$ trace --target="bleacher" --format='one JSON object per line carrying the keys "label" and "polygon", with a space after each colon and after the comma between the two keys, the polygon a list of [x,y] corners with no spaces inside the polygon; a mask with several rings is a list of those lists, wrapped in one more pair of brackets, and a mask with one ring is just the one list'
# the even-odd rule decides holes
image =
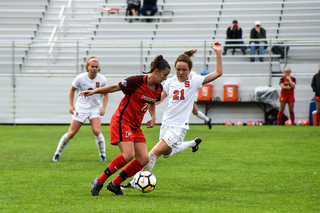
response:
{"label": "bleacher", "polygon": [[[172,48],[167,48],[166,45],[172,46],[176,43],[184,43],[192,49],[192,45],[202,48],[199,44],[202,40],[207,43],[205,59],[196,59],[195,63],[200,69],[211,68],[214,57],[210,49],[211,42],[220,41],[223,45],[226,35],[226,30],[234,19],[237,19],[243,31],[243,40],[248,44],[250,31],[254,24],[255,20],[260,20],[263,26],[267,31],[267,38],[277,41],[292,39],[297,40],[302,38],[317,39],[319,34],[320,2],[315,0],[304,1],[288,0],[255,1],[251,0],[240,1],[232,0],[212,1],[206,0],[196,1],[186,1],[182,4],[177,0],[158,0],[159,13],[154,16],[154,21],[150,23],[143,22],[144,17],[136,17],[131,24],[127,21],[125,1],[111,0],[53,0],[43,1],[39,0],[25,1],[20,0],[16,2],[1,3],[0,27],[2,32],[0,36],[0,41],[11,41],[20,42],[21,46],[16,48],[15,59],[15,70],[24,73],[75,73],[75,69],[83,70],[86,59],[93,54],[100,58],[104,70],[120,73],[134,73],[138,69],[148,69],[150,62],[154,56],[160,53],[174,59]],[[238,50],[233,56],[230,50],[224,58],[226,73],[233,73],[235,67],[248,73],[264,70],[263,74],[269,72],[264,63],[256,64],[249,63],[249,54],[242,56]],[[279,71],[281,66],[277,56],[272,56],[272,70]],[[102,8],[120,8],[119,14],[111,14],[97,9]],[[117,50],[109,44],[130,44],[136,46],[126,48],[122,47]],[[5,43],[8,47],[1,47],[5,55],[10,55],[5,51],[12,51],[9,44]],[[5,57],[3,67],[6,62],[10,68],[12,62]],[[270,57],[270,47],[265,52],[265,58]],[[147,48],[158,44],[158,50]],[[295,48],[290,48],[290,54],[295,54]],[[120,54],[111,54],[110,51],[118,51]],[[143,51],[139,51],[142,42]],[[143,59],[140,59],[142,53]]]}
{"label": "bleacher", "polygon": [[[223,57],[223,76],[214,82],[213,96],[221,96],[223,83],[235,81],[239,83],[239,98],[244,101],[251,100],[255,86],[270,85],[278,87],[278,78],[285,66],[291,66],[294,76],[298,78],[295,109],[297,119],[306,119],[306,106],[312,93],[310,89],[310,78],[317,70],[320,54],[319,26],[320,22],[320,2],[316,0],[265,0],[261,1],[251,0],[238,1],[234,0],[184,0],[158,0],[159,13],[152,17],[153,22],[145,22],[142,16],[136,17],[129,23],[130,17],[126,16],[126,0],[16,0],[14,1],[0,2],[0,74],[1,88],[4,93],[0,116],[0,123],[69,123],[68,102],[66,94],[70,87],[70,83],[76,74],[85,71],[85,64],[88,58],[93,55],[100,59],[101,73],[107,76],[110,84],[117,83],[125,77],[134,74],[139,74],[141,70],[147,71],[154,57],[162,53],[172,66],[177,56],[187,50],[194,49],[199,50],[193,59],[195,71],[199,73],[206,69],[213,71],[215,67],[215,54],[211,47],[212,43],[219,41],[224,45],[226,30],[234,19],[237,19],[243,31],[244,44],[249,44],[249,33],[256,20],[260,20],[263,26],[267,31],[268,47],[264,53],[265,62],[249,63],[249,49],[244,56],[237,48],[233,55],[231,50]],[[244,120],[250,110],[250,116],[256,120],[261,120],[261,109],[248,107],[245,111],[228,109],[216,109],[219,113],[214,115],[214,123],[224,122],[227,117]],[[271,47],[282,41],[290,48],[288,57],[280,60],[278,55],[271,54]],[[109,110],[102,123],[108,122],[121,97],[115,94],[110,94]],[[109,13],[108,8],[119,8],[119,13]],[[161,117],[164,107],[160,107],[156,117]],[[200,123],[198,119],[191,118],[190,123]],[[34,95],[30,100],[30,93]]]}

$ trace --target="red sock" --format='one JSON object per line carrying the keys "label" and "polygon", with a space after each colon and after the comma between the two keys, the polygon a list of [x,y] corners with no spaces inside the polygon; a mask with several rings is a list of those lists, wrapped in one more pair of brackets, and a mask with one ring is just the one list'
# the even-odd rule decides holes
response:
{"label": "red sock", "polygon": [[320,127],[320,112],[318,112],[316,113],[316,117],[317,125],[319,125]]}
{"label": "red sock", "polygon": [[295,123],[295,115],[293,111],[291,112],[290,113],[290,117],[292,125],[296,124]]}
{"label": "red sock", "polygon": [[113,159],[107,168],[98,179],[99,182],[103,184],[107,179],[109,177],[120,169],[125,165],[127,164],[127,163],[124,158],[122,154]]}
{"label": "red sock", "polygon": [[131,177],[144,168],[143,167],[137,160],[135,160],[133,161],[125,167],[123,171],[113,180],[113,182],[115,186],[119,185],[125,180],[129,177]]}
{"label": "red sock", "polygon": [[282,116],[283,116],[283,112],[279,111],[278,110],[277,119],[277,124],[280,124]]}

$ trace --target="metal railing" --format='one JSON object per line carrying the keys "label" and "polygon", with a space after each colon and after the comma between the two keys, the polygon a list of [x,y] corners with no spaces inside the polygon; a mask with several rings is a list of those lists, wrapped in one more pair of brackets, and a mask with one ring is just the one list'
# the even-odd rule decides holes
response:
{"label": "metal railing", "polygon": [[[94,52],[103,58],[100,62],[102,66],[108,66],[115,70],[114,73],[119,74],[125,74],[130,73],[130,63],[134,68],[133,74],[138,69],[145,71],[147,70],[156,53],[162,54],[169,58],[173,62],[178,55],[189,49],[198,49],[198,52],[193,60],[198,69],[211,69],[214,62],[215,55],[211,47],[214,42],[213,40],[193,41],[183,41],[179,42],[175,41],[151,42],[142,41],[134,43],[113,43],[109,42],[99,43],[90,43],[84,40],[74,41],[61,41],[56,33],[52,33],[50,37],[49,41],[0,41],[0,49],[7,55],[0,60],[0,75],[26,75],[30,74],[47,75],[57,75],[52,70],[53,68],[57,70],[62,66],[66,66],[69,70],[61,69],[60,74],[68,74],[75,75],[81,72],[85,71],[84,66],[87,60]],[[320,40],[282,40],[280,44],[278,40],[267,39],[268,48],[263,56],[265,59],[262,67],[270,71],[263,74],[271,77],[274,73],[282,71],[287,64],[306,64],[305,71],[300,71],[302,75],[308,75],[307,68],[309,64],[319,64],[320,52]],[[244,67],[249,69],[258,63],[249,63],[249,57],[261,57],[261,55],[250,55],[247,50],[247,55],[242,55],[241,51],[232,54],[228,54],[222,57],[227,75],[236,75],[247,74],[238,72],[232,73],[228,68],[228,66]],[[279,54],[275,54],[270,50],[275,46],[282,46],[289,49],[288,58],[286,54],[281,59]],[[128,65],[128,73],[122,73],[116,70],[118,65]],[[246,43],[245,45],[233,44],[225,45],[222,40],[222,47],[227,46],[238,48],[242,46],[248,46],[249,40],[242,40]],[[41,71],[36,72],[31,72],[29,67],[34,67]],[[39,56],[34,56],[36,51],[44,54]],[[63,26],[63,24],[56,26],[55,31]],[[256,75],[262,75],[257,70]],[[63,23],[63,17],[59,23]],[[279,67],[274,70],[275,65]],[[253,46],[259,46],[258,44]],[[254,75],[254,72],[250,74]]]}

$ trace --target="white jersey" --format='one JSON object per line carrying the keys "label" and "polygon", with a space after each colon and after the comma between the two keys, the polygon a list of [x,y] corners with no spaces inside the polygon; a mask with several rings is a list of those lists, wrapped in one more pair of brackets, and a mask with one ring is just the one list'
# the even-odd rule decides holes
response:
{"label": "white jersey", "polygon": [[162,123],[171,126],[179,127],[189,129],[189,118],[193,108],[194,98],[199,88],[201,88],[204,80],[206,76],[200,76],[194,72],[190,72],[188,79],[184,82],[180,82],[176,76],[169,79],[165,82],[164,89],[167,95],[168,100],[166,109],[163,115]]}
{"label": "white jersey", "polygon": [[[79,92],[87,90],[92,90],[103,87],[108,85],[107,79],[102,75],[98,73],[95,79],[91,80],[89,77],[87,72],[85,73],[79,74],[74,80],[72,83],[73,88],[78,88]],[[85,97],[83,96],[79,96],[76,103],[75,107],[77,112],[84,113],[89,113],[93,111],[91,110],[98,108],[100,109],[102,106],[100,99],[100,94],[93,94],[95,95]]]}

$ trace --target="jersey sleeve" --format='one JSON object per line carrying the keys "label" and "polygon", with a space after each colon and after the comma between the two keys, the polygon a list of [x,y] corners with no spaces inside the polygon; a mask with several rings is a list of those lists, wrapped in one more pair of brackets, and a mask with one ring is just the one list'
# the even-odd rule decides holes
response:
{"label": "jersey sleeve", "polygon": [[294,83],[296,83],[296,78],[292,77],[291,78]]}
{"label": "jersey sleeve", "polygon": [[197,89],[201,88],[205,79],[205,76],[201,76],[201,75],[196,74],[191,77],[195,80],[197,88]]}
{"label": "jersey sleeve", "polygon": [[79,89],[80,85],[80,80],[81,76],[79,75],[77,76],[76,77],[73,81],[72,84],[73,87]]}
{"label": "jersey sleeve", "polygon": [[163,91],[165,91],[168,96],[169,92],[169,89],[170,85],[173,80],[174,77],[171,78],[167,80],[166,81],[163,87]]}
{"label": "jersey sleeve", "polygon": [[161,83],[159,86],[160,87],[160,91],[161,91],[156,101],[157,102],[161,100],[161,96],[163,89],[163,87]]}
{"label": "jersey sleeve", "polygon": [[280,79],[279,84],[284,83],[284,77],[283,77],[281,78]]}
{"label": "jersey sleeve", "polygon": [[107,77],[102,76],[103,80],[102,85],[101,87],[108,86],[108,82],[106,78]]}
{"label": "jersey sleeve", "polygon": [[143,85],[143,75],[138,75],[140,76],[132,76],[123,80],[123,81],[118,83],[118,86],[119,84],[121,90],[122,90],[124,94],[128,94],[133,93],[142,83]]}

